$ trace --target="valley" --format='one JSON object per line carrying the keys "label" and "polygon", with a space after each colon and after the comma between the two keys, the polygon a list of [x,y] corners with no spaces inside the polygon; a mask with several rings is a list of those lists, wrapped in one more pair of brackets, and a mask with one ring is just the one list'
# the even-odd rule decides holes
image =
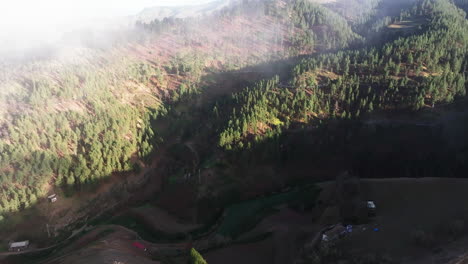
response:
{"label": "valley", "polygon": [[[462,1],[435,0],[396,1],[378,0],[330,1],[284,0],[250,0],[221,2],[186,10],[147,9],[131,29],[117,33],[104,43],[90,35],[83,48],[65,47],[52,55],[26,61],[4,60],[0,66],[0,233],[0,263],[12,264],[45,263],[188,263],[195,248],[208,263],[422,263],[431,257],[441,263],[452,263],[463,256],[458,249],[465,246],[467,214],[464,206],[468,167],[468,121],[466,96],[468,65],[468,22]],[[378,207],[376,218],[350,221],[342,211],[344,191],[339,186],[341,177],[345,178],[359,190],[351,192],[356,201],[374,200]],[[346,222],[354,225],[354,231],[335,243],[321,243],[321,235],[328,226]],[[32,244],[23,252],[7,252],[9,242],[29,240]],[[46,199],[51,194],[57,194],[57,202]]]}

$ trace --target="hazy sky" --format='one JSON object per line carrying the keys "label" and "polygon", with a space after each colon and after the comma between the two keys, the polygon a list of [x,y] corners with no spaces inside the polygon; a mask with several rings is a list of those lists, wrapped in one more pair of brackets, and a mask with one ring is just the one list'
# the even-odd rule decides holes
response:
{"label": "hazy sky", "polygon": [[84,25],[95,19],[104,18],[110,18],[137,14],[140,11],[146,7],[159,6],[192,5],[201,4],[214,1],[212,0],[0,0],[0,44],[5,44],[5,40],[13,46],[16,39],[27,39],[31,40],[39,39],[43,40],[56,35],[61,32],[75,28],[78,25]]}
{"label": "hazy sky", "polygon": [[158,6],[196,5],[213,1],[214,0],[0,0],[0,20],[1,24],[8,23],[17,23],[28,22],[39,23],[63,21],[93,17],[105,17],[114,16],[131,15],[141,11],[144,7]]}

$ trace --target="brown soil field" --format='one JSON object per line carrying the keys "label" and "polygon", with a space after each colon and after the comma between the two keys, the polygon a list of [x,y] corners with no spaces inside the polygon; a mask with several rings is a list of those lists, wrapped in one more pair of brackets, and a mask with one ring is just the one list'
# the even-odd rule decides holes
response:
{"label": "brown soil field", "polygon": [[88,233],[59,252],[59,256],[44,262],[46,264],[65,264],[86,263],[95,264],[108,263],[113,264],[118,263],[133,264],[158,264],[158,261],[152,261],[149,253],[133,246],[133,242],[137,241],[146,246],[145,241],[139,241],[137,233],[119,226],[102,226]]}
{"label": "brown soil field", "polygon": [[[341,244],[352,252],[359,254],[376,253],[390,256],[401,263],[413,263],[418,259],[434,254],[433,250],[441,251],[448,242],[454,239],[446,232],[455,220],[465,223],[468,219],[468,209],[464,201],[468,201],[468,180],[464,179],[425,178],[417,179],[404,179],[383,179],[361,180],[361,186],[363,194],[365,200],[374,200],[377,206],[377,216],[371,223],[365,226],[366,230],[356,227],[356,232],[344,239]],[[434,237],[434,246],[426,248],[416,245],[413,237],[416,230],[421,230]],[[466,235],[466,227],[460,230],[458,236]],[[377,232],[373,231],[374,226],[378,228]]]}

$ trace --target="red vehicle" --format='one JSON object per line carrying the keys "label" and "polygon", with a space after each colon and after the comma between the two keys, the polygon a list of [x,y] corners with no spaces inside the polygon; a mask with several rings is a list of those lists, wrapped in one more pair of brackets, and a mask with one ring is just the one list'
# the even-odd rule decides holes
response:
{"label": "red vehicle", "polygon": [[132,246],[133,244],[133,246],[142,250],[147,251],[147,248],[142,244],[138,242],[133,242]]}

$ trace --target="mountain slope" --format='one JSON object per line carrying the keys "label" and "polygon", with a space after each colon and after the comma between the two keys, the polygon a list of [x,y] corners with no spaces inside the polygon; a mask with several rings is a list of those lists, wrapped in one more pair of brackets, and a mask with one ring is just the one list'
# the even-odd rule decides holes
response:
{"label": "mountain slope", "polygon": [[[464,99],[466,95],[468,26],[465,15],[448,0],[420,0],[411,5],[394,6],[396,12],[383,21],[379,14],[392,3],[385,1],[379,3],[354,1],[350,4],[363,5],[362,20],[340,10],[341,4],[319,5],[306,0],[276,1],[236,1],[204,18],[171,18],[138,23],[136,29],[122,34],[122,41],[105,47],[84,49],[86,54],[66,63],[59,59],[43,60],[5,66],[2,72],[1,105],[0,209],[5,219],[0,225],[6,240],[22,237],[12,229],[23,215],[16,211],[40,212],[45,220],[37,221],[38,227],[53,223],[63,227],[103,212],[132,200],[153,202],[182,217],[208,223],[227,204],[306,181],[329,177],[342,168],[366,169],[374,176],[386,173],[383,168],[398,167],[396,174],[425,175],[429,173],[458,176],[466,172],[467,151],[451,152],[444,158],[435,154],[443,142],[425,130],[392,137],[396,130],[384,126],[385,140],[366,134],[382,115],[413,116]],[[50,217],[48,204],[37,200],[54,191],[82,203],[70,203]],[[366,146],[388,148],[373,156]],[[388,33],[392,36],[365,43]],[[414,144],[421,153],[410,149]],[[399,153],[400,159],[390,156]]]}
{"label": "mountain slope", "polygon": [[[71,197],[75,192],[92,191],[101,182],[122,172],[132,175],[139,175],[140,168],[152,163],[150,159],[156,146],[163,141],[152,126],[157,118],[165,115],[170,104],[202,92],[202,87],[210,83],[208,75],[224,70],[237,70],[249,65],[334,49],[344,48],[359,39],[343,19],[333,12],[321,6],[303,1],[245,1],[239,4],[234,4],[203,19],[171,19],[138,25],[138,29],[117,33],[106,45],[95,45],[95,39],[91,35],[85,47],[60,51],[65,55],[19,61],[5,62],[2,66],[0,102],[2,106],[0,151],[0,212],[6,216],[21,210],[31,208],[47,194],[55,192]],[[4,225],[5,229],[16,223],[7,217]],[[65,215],[56,221],[69,223],[71,218]],[[85,200],[91,202],[100,193],[94,193]],[[69,209],[70,215],[75,213],[74,209]]]}

